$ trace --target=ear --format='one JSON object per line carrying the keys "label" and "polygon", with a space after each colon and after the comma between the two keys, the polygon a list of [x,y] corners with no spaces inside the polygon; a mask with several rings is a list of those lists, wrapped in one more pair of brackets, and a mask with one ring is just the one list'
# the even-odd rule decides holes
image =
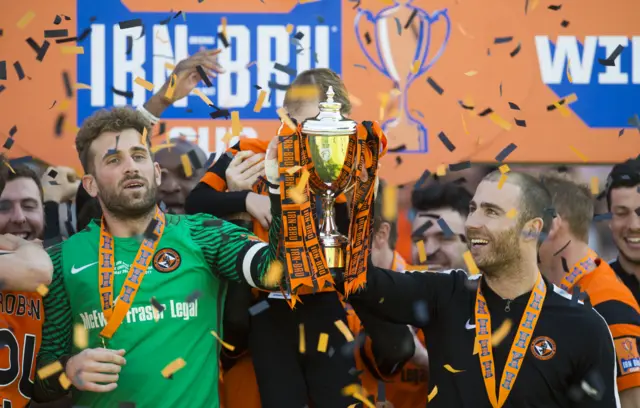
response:
{"label": "ear", "polygon": [[154,175],[156,183],[159,186],[161,183],[162,176],[160,165],[156,162],[154,162]]}
{"label": "ear", "polygon": [[543,225],[543,219],[538,217],[533,219],[524,224],[522,235],[525,241],[532,241],[530,240],[536,241],[538,240],[542,231]]}
{"label": "ear", "polygon": [[388,244],[390,234],[390,230],[391,226],[388,222],[382,222],[377,232],[376,233],[376,241],[381,244]]}
{"label": "ear", "polygon": [[559,215],[555,215],[557,216],[553,218],[551,222],[551,227],[548,235],[549,239],[554,239],[560,234],[562,227],[563,220],[561,216]]}
{"label": "ear", "polygon": [[99,189],[98,188],[95,178],[90,174],[85,174],[82,178],[82,184],[84,188],[91,197],[95,198],[98,194]]}

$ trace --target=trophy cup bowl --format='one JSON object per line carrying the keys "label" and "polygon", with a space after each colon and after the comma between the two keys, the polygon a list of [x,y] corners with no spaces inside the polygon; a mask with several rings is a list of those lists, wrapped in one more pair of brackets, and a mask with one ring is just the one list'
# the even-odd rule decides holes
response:
{"label": "trophy cup bowl", "polygon": [[357,166],[355,155],[357,148],[357,123],[342,116],[340,112],[341,104],[333,101],[334,93],[333,88],[329,87],[327,94],[327,101],[320,103],[320,113],[316,117],[305,120],[302,124],[302,148],[306,149],[306,153],[309,164],[307,168],[310,175],[310,186],[313,193],[322,196],[322,216],[320,221],[319,236],[327,264],[333,275],[345,266],[345,249],[349,239],[337,230],[334,207],[336,198],[342,193],[350,189],[355,183],[354,173]]}

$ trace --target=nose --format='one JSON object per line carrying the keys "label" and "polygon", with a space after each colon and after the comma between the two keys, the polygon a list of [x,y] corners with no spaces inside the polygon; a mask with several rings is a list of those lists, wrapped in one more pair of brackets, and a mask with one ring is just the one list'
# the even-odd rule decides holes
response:
{"label": "nose", "polygon": [[180,185],[174,176],[169,172],[163,172],[160,186],[160,190],[164,193],[170,194],[173,193],[177,193],[181,191]]}
{"label": "nose", "polygon": [[478,229],[482,227],[483,226],[482,222],[481,217],[478,213],[478,211],[473,211],[475,212],[470,213],[467,218],[465,222],[465,229]]}
{"label": "nose", "polygon": [[424,239],[425,253],[429,256],[435,254],[440,248],[441,245],[439,239],[433,236],[429,236]]}
{"label": "nose", "polygon": [[25,214],[20,205],[14,205],[10,215],[10,222],[14,223],[15,224],[21,224],[26,222],[27,220]]}
{"label": "nose", "polygon": [[640,211],[636,210],[631,214],[631,218],[629,226],[630,229],[636,230],[640,230]]}

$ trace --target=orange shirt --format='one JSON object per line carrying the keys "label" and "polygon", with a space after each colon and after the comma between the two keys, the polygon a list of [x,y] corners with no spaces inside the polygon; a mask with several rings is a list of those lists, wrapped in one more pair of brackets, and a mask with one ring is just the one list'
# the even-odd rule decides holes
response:
{"label": "orange shirt", "polygon": [[582,291],[587,293],[594,309],[606,320],[614,340],[618,364],[617,371],[617,384],[619,392],[632,388],[640,386],[640,356],[638,345],[640,338],[640,308],[632,293],[618,278],[607,262],[597,257],[596,253],[592,253],[577,263],[567,275],[573,286],[578,284]]}
{"label": "orange shirt", "polygon": [[250,354],[246,353],[240,357],[231,369],[224,373],[221,391],[221,408],[261,408],[260,396],[255,373]]}
{"label": "orange shirt", "polygon": [[36,370],[35,365],[35,358],[39,351],[41,343],[42,325],[44,321],[44,309],[41,297],[38,293],[24,292],[0,291],[0,342],[4,345],[0,350],[0,391],[0,399],[10,401],[13,408],[24,407],[29,403],[32,393]]}

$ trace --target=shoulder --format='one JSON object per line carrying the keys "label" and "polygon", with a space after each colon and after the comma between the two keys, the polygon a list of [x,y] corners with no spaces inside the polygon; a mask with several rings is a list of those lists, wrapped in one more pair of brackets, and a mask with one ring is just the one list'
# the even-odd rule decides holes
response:
{"label": "shoulder", "polygon": [[558,325],[569,324],[577,327],[582,326],[582,328],[597,327],[603,327],[608,332],[606,321],[603,318],[594,308],[555,285],[549,284],[549,291],[544,304],[545,309],[549,311],[553,319],[557,321]]}

